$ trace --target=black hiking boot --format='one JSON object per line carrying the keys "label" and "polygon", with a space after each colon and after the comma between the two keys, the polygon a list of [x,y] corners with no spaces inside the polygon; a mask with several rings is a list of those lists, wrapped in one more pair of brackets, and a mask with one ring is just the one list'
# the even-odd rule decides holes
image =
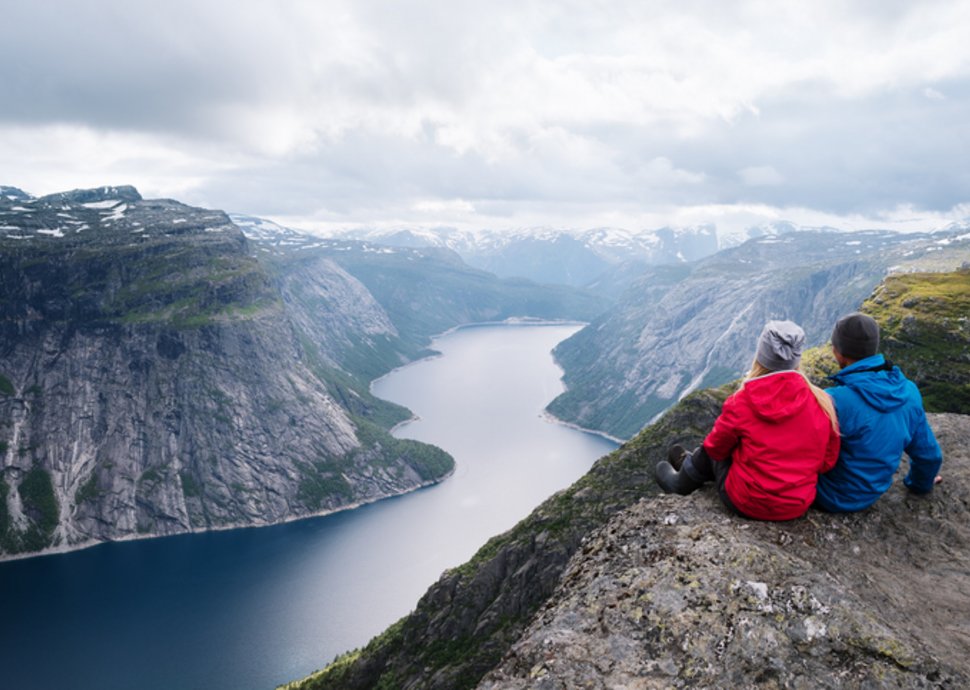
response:
{"label": "black hiking boot", "polygon": [[680,471],[685,458],[690,454],[681,444],[675,444],[670,447],[667,456],[667,460],[675,470]]}
{"label": "black hiking boot", "polygon": [[657,464],[655,471],[655,475],[657,483],[666,493],[674,493],[682,495],[688,495],[703,484],[689,476],[687,472],[682,469],[678,471],[667,461],[662,461]]}

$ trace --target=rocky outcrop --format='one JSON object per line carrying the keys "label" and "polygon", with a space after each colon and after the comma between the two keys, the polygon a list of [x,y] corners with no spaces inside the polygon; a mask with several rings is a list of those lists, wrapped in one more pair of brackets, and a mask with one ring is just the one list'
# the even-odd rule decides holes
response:
{"label": "rocky outcrop", "polygon": [[650,268],[618,305],[556,348],[556,357],[564,368],[567,390],[548,407],[558,418],[625,439],[631,436],[688,392],[729,381],[748,369],[759,332],[768,319],[787,318],[803,325],[810,345],[825,343],[838,316],[856,309],[888,272],[930,265],[935,270],[953,270],[970,256],[970,235],[961,229],[933,235],[906,235],[884,232],[846,233],[798,232],[756,239],[698,262],[688,269]]}
{"label": "rocky outcrop", "polygon": [[[407,491],[440,479],[451,471],[452,460],[442,452],[415,442],[397,441],[337,401],[308,354],[307,344],[316,342],[319,355],[339,334],[317,334],[322,316],[311,322],[286,306],[298,288],[283,290],[250,252],[246,240],[225,214],[166,201],[144,201],[131,187],[76,191],[37,199],[0,199],[0,481],[0,555],[71,548],[99,541],[243,525],[265,524],[340,509]],[[323,307],[338,310],[342,296],[355,295],[347,310],[367,302],[359,285],[336,267],[318,266],[322,274],[308,288],[340,292]],[[337,329],[353,319],[351,311],[330,319]],[[373,329],[375,336],[390,328],[386,318]]]}
{"label": "rocky outcrop", "polygon": [[936,415],[930,420],[945,451],[944,481],[928,498],[909,494],[899,483],[870,510],[855,515],[832,515],[811,511],[806,518],[788,523],[760,523],[727,516],[712,488],[687,497],[666,496],[644,499],[586,538],[562,576],[560,586],[499,665],[477,686],[483,690],[601,688],[744,687],[882,688],[965,687],[970,681],[970,515],[970,416]]}

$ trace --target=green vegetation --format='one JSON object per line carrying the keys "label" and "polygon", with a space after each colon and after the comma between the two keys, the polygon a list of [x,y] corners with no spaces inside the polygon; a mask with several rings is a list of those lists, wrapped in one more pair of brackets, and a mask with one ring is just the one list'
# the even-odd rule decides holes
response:
{"label": "green vegetation", "polygon": [[712,366],[709,372],[703,378],[696,388],[700,390],[717,387],[724,385],[738,378],[739,372],[723,366]]}
{"label": "green vegetation", "polygon": [[[377,650],[383,650],[390,646],[395,646],[400,639],[406,619],[402,618],[393,624],[386,630],[375,638],[362,650],[355,650],[339,656],[322,671],[318,671],[305,679],[281,686],[276,690],[308,690],[319,687],[339,688],[356,676],[354,664],[363,657],[367,657]],[[384,685],[374,685],[373,688],[384,688],[391,689],[396,686],[387,684],[392,680],[389,675],[384,675],[381,681]],[[318,686],[314,680],[324,676],[325,685]]]}
{"label": "green vegetation", "polygon": [[[642,427],[645,421],[651,419],[671,406],[676,400],[649,396],[641,402],[634,390],[626,390],[608,406],[595,410],[590,410],[588,404],[589,397],[588,386],[603,385],[599,384],[570,384],[570,388],[554,400],[548,407],[549,412],[561,419],[576,419],[581,417],[585,426],[594,429],[608,429],[610,433],[623,438],[633,437]],[[580,411],[586,410],[581,416]]]}
{"label": "green vegetation", "polygon": [[[42,252],[19,265],[25,273],[38,273],[45,286],[45,309],[52,320],[82,320],[87,323],[111,323],[127,325],[160,322],[177,329],[198,327],[220,321],[248,320],[268,309],[278,308],[281,303],[268,276],[256,260],[246,255],[238,243],[221,236],[196,237],[189,241],[181,237],[158,236],[135,245],[104,242],[82,247],[72,254],[72,261],[65,263],[64,252]],[[41,274],[53,270],[62,274],[56,282]]]}
{"label": "green vegetation", "polygon": [[944,273],[915,273],[894,275],[887,278],[863,304],[861,310],[876,319],[881,329],[881,351],[920,387],[926,409],[932,412],[952,412],[970,414],[970,269]]}
{"label": "green vegetation", "polygon": [[301,463],[299,467],[303,475],[299,483],[297,496],[310,510],[319,510],[327,506],[341,505],[353,498],[353,490],[343,475],[344,463],[329,461],[318,461],[313,463]]}
{"label": "green vegetation", "polygon": [[75,500],[76,504],[89,503],[95,503],[103,493],[98,486],[97,475],[94,471],[91,476],[79,487],[75,495]]}
{"label": "green vegetation", "polygon": [[[900,274],[888,277],[863,304],[860,310],[876,318],[881,330],[880,350],[920,387],[926,411],[970,414],[970,292],[970,270],[965,269],[957,272]],[[826,378],[840,369],[827,345],[807,351],[803,356],[803,367],[813,382],[823,387],[832,386],[832,381]]]}
{"label": "green vegetation", "polygon": [[[371,394],[369,388],[369,378],[363,375],[355,376],[326,364],[317,345],[303,333],[299,337],[309,368],[319,380],[325,384],[329,393],[342,407],[353,415],[371,422],[385,429],[390,429],[397,424],[410,418],[412,413],[404,407],[378,398]],[[401,363],[398,358],[395,367]]]}
{"label": "green vegetation", "polygon": [[[413,469],[423,481],[437,481],[454,470],[454,460],[450,455],[436,446],[412,440],[395,438],[377,425],[362,419],[354,419],[357,429],[357,436],[363,448],[353,452],[352,455],[365,454],[369,456],[373,450],[380,451],[384,467],[390,466],[400,459]],[[381,464],[381,461],[370,458],[370,465]]]}
{"label": "green vegetation", "polygon": [[16,394],[16,390],[12,382],[4,375],[0,374],[0,395],[10,396],[14,396]]}
{"label": "green vegetation", "polygon": [[39,467],[35,467],[26,473],[18,489],[25,513],[33,522],[21,538],[22,551],[38,551],[50,545],[53,532],[59,521],[59,507],[49,472]]}
{"label": "green vegetation", "polygon": [[162,469],[157,467],[151,467],[142,472],[138,480],[139,485],[148,484],[154,484],[162,480],[164,477]]}
{"label": "green vegetation", "polygon": [[184,470],[179,473],[182,488],[184,496],[187,498],[202,497],[202,487],[192,474],[185,470]]}
{"label": "green vegetation", "polygon": [[12,522],[7,503],[9,487],[4,479],[0,477],[0,550],[9,553],[14,553],[19,551],[19,545],[17,537],[12,526]]}
{"label": "green vegetation", "polygon": [[298,497],[310,510],[320,510],[327,507],[344,505],[355,497],[353,490],[344,475],[355,467],[365,466],[395,470],[403,463],[410,467],[424,482],[438,481],[454,470],[454,460],[450,455],[435,446],[411,440],[395,438],[379,426],[358,416],[354,420],[361,446],[340,459],[322,458],[314,462],[298,464],[302,474],[298,490]]}
{"label": "green vegetation", "polygon": [[404,340],[414,343],[426,342],[428,337],[461,324],[484,321],[498,321],[517,316],[531,316],[541,318],[590,320],[605,309],[607,301],[582,290],[563,286],[538,285],[522,279],[499,279],[489,273],[471,268],[455,259],[425,251],[420,253],[380,254],[358,251],[333,252],[331,258],[364,284],[385,310]]}

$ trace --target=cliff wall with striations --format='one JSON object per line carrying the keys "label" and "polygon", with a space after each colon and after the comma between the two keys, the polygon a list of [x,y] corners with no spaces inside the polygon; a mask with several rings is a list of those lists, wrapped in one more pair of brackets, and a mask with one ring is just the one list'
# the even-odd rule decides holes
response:
{"label": "cliff wall with striations", "polygon": [[[393,439],[340,404],[312,367],[300,328],[320,328],[291,317],[275,280],[249,252],[247,241],[225,214],[166,201],[145,201],[131,188],[104,188],[31,199],[5,197],[0,204],[0,523],[0,555],[71,548],[100,541],[244,525],[266,524],[334,510],[400,493],[440,479],[451,471],[452,460],[436,448]],[[330,283],[356,288],[342,271],[332,270]]]}

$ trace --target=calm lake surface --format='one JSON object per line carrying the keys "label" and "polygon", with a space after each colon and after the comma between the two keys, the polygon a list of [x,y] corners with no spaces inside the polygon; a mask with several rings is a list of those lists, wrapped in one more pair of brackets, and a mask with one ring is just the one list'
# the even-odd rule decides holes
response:
{"label": "calm lake surface", "polygon": [[491,325],[464,328],[438,338],[433,346],[443,355],[399,369],[373,385],[376,395],[408,406],[420,418],[396,429],[396,435],[437,444],[456,457],[456,473],[440,485],[343,513],[276,526],[101,545],[84,551],[0,564],[0,686],[19,689],[124,690],[264,690],[308,674],[342,652],[361,645],[409,611],[444,569],[464,563],[488,538],[511,527],[549,495],[578,479],[597,458],[617,447],[608,440],[548,421],[540,411],[563,389],[550,350],[580,326],[558,325]]}

